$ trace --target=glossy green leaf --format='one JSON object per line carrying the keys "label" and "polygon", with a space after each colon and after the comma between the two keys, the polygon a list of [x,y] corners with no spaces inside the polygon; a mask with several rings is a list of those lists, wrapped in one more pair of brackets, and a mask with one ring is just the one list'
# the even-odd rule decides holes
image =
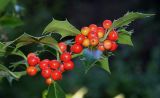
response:
{"label": "glossy green leaf", "polygon": [[120,28],[121,27],[128,26],[131,22],[137,20],[135,19],[140,19],[152,16],[155,14],[147,14],[136,12],[129,12],[127,13],[122,17],[118,19],[113,21],[112,25],[107,32],[103,38],[101,38],[101,41],[104,41],[107,37],[110,31],[112,31],[114,29]]}
{"label": "glossy green leaf", "polygon": [[18,80],[19,79],[24,75],[26,75],[26,71],[14,72],[10,71],[8,68],[1,64],[0,65],[0,77],[6,77],[12,79]]}
{"label": "glossy green leaf", "polygon": [[58,47],[57,43],[58,42],[49,35],[40,37],[35,37],[25,33],[13,41],[5,43],[6,44],[5,47],[10,46],[8,45],[15,44],[17,49],[18,48],[19,48],[25,45],[31,44],[34,43],[43,44],[51,46],[55,48],[55,49],[59,49],[56,47]]}
{"label": "glossy green leaf", "polygon": [[103,69],[109,73],[111,73],[110,70],[109,66],[108,57],[104,57],[102,58],[99,60],[97,60],[99,61],[95,64],[101,67]]}
{"label": "glossy green leaf", "polygon": [[26,57],[23,53],[23,52],[17,49],[10,46],[9,47],[5,47],[5,44],[4,44],[0,42],[0,48],[1,46],[0,51],[0,57],[2,57],[8,55],[17,55],[23,57],[25,60],[26,58]]}
{"label": "glossy green leaf", "polygon": [[121,30],[118,34],[119,38],[118,39],[118,43],[120,44],[124,44],[128,45],[133,46],[132,39],[131,41],[131,36],[132,32],[131,31]]}
{"label": "glossy green leaf", "polygon": [[4,16],[0,18],[0,26],[2,26],[14,28],[20,26],[24,24],[20,18],[13,16]]}
{"label": "glossy green leaf", "polygon": [[68,36],[74,36],[80,33],[81,32],[72,25],[67,21],[69,20],[61,21],[53,19],[52,22],[49,23],[45,28],[43,32],[43,34],[52,33],[57,33],[61,35],[63,37],[61,38]]}
{"label": "glossy green leaf", "polygon": [[112,25],[111,29],[121,27],[126,26],[132,22],[133,21],[137,19],[139,19],[152,16],[155,14],[145,14],[137,12],[129,12],[127,13],[122,17],[117,20],[114,20]]}
{"label": "glossy green leaf", "polygon": [[48,94],[47,93],[46,98],[66,98],[65,95],[65,94],[61,87],[55,82],[50,86],[49,85]]}

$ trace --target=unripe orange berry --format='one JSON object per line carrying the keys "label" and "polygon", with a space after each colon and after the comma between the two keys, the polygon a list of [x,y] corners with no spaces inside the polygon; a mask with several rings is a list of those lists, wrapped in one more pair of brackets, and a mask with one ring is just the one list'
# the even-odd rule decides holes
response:
{"label": "unripe orange berry", "polygon": [[104,42],[104,46],[106,50],[110,50],[112,46],[112,41],[108,40],[105,40]]}
{"label": "unripe orange berry", "polygon": [[30,67],[27,67],[26,71],[29,76],[35,76],[37,72],[37,71],[36,67],[32,66],[28,66]]}
{"label": "unripe orange berry", "polygon": [[88,27],[84,27],[81,29],[81,33],[86,36],[87,36],[90,31],[90,28]]}
{"label": "unripe orange berry", "polygon": [[83,41],[82,45],[85,47],[88,47],[90,44],[90,42],[88,38],[85,38]]}
{"label": "unripe orange berry", "polygon": [[45,81],[47,85],[51,85],[53,82],[52,78],[47,78],[49,79],[45,79],[47,80]]}
{"label": "unripe orange berry", "polygon": [[97,30],[98,38],[102,38],[104,36],[105,32],[104,28],[102,27],[98,27]]}

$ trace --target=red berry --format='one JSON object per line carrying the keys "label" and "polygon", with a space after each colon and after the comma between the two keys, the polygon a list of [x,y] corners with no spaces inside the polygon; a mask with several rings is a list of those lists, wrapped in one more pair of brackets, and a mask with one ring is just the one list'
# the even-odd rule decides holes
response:
{"label": "red berry", "polygon": [[71,60],[71,58],[72,58],[70,53],[68,52],[64,52],[66,53],[62,53],[60,57],[61,61],[62,61],[66,62]]}
{"label": "red berry", "polygon": [[104,52],[102,51],[106,51],[105,50],[103,43],[100,43],[98,46],[98,50]]}
{"label": "red berry", "polygon": [[38,57],[36,57],[30,56],[27,60],[28,64],[31,66],[36,66],[39,62],[39,61]]}
{"label": "red berry", "polygon": [[96,46],[99,42],[99,40],[96,36],[95,38],[91,38],[90,41],[90,45],[92,46]]}
{"label": "red berry", "polygon": [[50,68],[54,69],[58,69],[60,65],[60,62],[56,60],[52,60],[49,62]]}
{"label": "red berry", "polygon": [[97,32],[94,32],[92,31],[88,33],[88,37],[89,39],[93,38],[98,37],[98,36]]}
{"label": "red berry", "polygon": [[45,78],[49,78],[51,75],[52,70],[48,68],[49,69],[46,69],[42,70],[41,75]]}
{"label": "red berry", "polygon": [[45,69],[49,68],[49,60],[47,59],[44,60],[39,63],[39,65],[42,70]]}
{"label": "red berry", "polygon": [[110,50],[112,46],[112,41],[108,40],[105,40],[104,42],[104,46],[106,50]]}
{"label": "red berry", "polygon": [[118,39],[118,35],[116,31],[115,30],[111,31],[108,35],[108,39],[112,41],[116,41]]}
{"label": "red berry", "polygon": [[103,21],[103,27],[106,29],[110,28],[112,24],[112,21],[110,20],[107,20]]}
{"label": "red berry", "polygon": [[60,71],[56,70],[54,71],[53,71],[51,75],[53,80],[57,81],[55,80],[61,80],[62,79],[62,75]]}
{"label": "red berry", "polygon": [[110,51],[112,51],[112,52],[116,50],[118,46],[116,42],[112,42],[112,45]]}
{"label": "red berry", "polygon": [[58,42],[58,45],[61,51],[62,52],[66,51],[67,47],[67,46],[64,42],[60,42],[59,44]]}
{"label": "red berry", "polygon": [[30,53],[27,55],[27,59],[31,57],[36,57],[36,54],[34,53]]}
{"label": "red berry", "polygon": [[30,66],[26,69],[28,75],[31,76],[35,76],[37,72],[37,71],[36,67]]}
{"label": "red berry", "polygon": [[91,24],[90,26],[89,24],[90,31],[96,32],[97,30],[97,25],[93,24]]}
{"label": "red berry", "polygon": [[74,68],[74,63],[71,61],[67,61],[69,62],[65,62],[64,65],[64,69],[67,70],[73,70]]}
{"label": "red berry", "polygon": [[60,71],[63,73],[65,71],[64,66],[62,63],[60,66]]}
{"label": "red berry", "polygon": [[53,81],[52,78],[47,78],[49,79],[45,79],[47,80],[45,81],[47,85],[51,85]]}
{"label": "red berry", "polygon": [[73,44],[75,45],[71,46],[71,51],[75,53],[77,53],[77,54],[82,52],[83,48],[80,44]]}
{"label": "red berry", "polygon": [[78,34],[75,38],[75,42],[81,44],[82,44],[82,43],[85,38],[85,36],[81,34]]}

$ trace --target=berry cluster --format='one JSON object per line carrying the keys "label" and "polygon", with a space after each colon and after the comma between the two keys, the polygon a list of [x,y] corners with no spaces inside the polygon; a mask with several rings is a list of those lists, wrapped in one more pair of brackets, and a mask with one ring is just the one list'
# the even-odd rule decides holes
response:
{"label": "berry cluster", "polygon": [[[46,84],[50,85],[53,81],[54,79],[54,81],[61,80],[62,78],[62,74],[64,71],[71,70],[74,68],[74,64],[71,60],[71,54],[68,52],[63,52],[60,57],[60,60],[51,60],[45,59],[41,61],[40,62],[40,58],[38,57],[33,53],[28,54],[27,59],[27,63],[28,61],[29,66],[26,71],[28,75],[32,76],[37,75],[35,74],[39,71],[37,70],[41,70],[41,73],[42,77],[46,79]],[[59,43],[60,49],[63,51],[67,50],[65,49],[66,45],[63,43]]]}
{"label": "berry cluster", "polygon": [[[76,45],[79,44],[80,44],[84,47],[94,47],[96,46],[98,50],[103,51],[107,50],[112,52],[116,50],[118,46],[116,42],[118,38],[118,35],[116,31],[114,30],[113,30],[110,32],[109,33],[107,38],[102,42],[101,43],[100,39],[103,38],[106,33],[107,30],[111,27],[112,23],[110,20],[105,20],[102,25],[104,26],[102,27],[97,27],[97,25],[93,24],[89,25],[89,27],[83,27],[81,30],[81,34],[79,34],[75,37],[75,41]],[[79,50],[81,50],[81,47],[79,46],[80,47]],[[77,52],[79,51],[74,51]]]}
{"label": "berry cluster", "polygon": [[118,46],[116,42],[118,38],[118,35],[116,31],[114,30],[110,31],[106,39],[102,42],[101,43],[100,39],[103,38],[106,33],[107,29],[111,27],[112,23],[110,20],[105,20],[103,23],[103,27],[97,27],[97,25],[93,24],[89,25],[89,27],[83,27],[81,30],[81,34],[79,34],[75,37],[75,41],[73,45],[70,46],[70,52],[67,52],[67,48],[68,50],[66,43],[62,42],[58,43],[60,53],[60,58],[56,58],[59,60],[50,60],[46,59],[42,60],[33,53],[28,54],[27,59],[29,66],[26,71],[27,71],[28,75],[33,76],[35,76],[39,69],[41,72],[42,77],[46,79],[46,83],[49,85],[54,81],[61,80],[62,78],[62,74],[64,71],[73,70],[74,66],[74,62],[70,59],[72,59],[72,54],[78,54],[82,52],[83,51],[83,47],[87,48],[91,47],[95,47],[102,52],[106,50],[112,52],[116,50]]}

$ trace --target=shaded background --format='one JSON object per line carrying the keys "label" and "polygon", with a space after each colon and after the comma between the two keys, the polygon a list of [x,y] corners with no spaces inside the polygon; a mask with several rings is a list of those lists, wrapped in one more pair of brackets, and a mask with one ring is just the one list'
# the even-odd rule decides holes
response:
{"label": "shaded background", "polygon": [[[121,45],[116,53],[116,55],[110,58],[110,66],[112,74],[113,75],[109,75],[108,73],[97,67],[92,68],[87,75],[84,75],[84,68],[82,64],[76,61],[76,67],[73,71],[69,72],[64,75],[64,79],[60,83],[65,92],[73,94],[80,88],[84,86],[87,87],[88,91],[84,98],[112,98],[118,94],[123,94],[127,98],[159,98],[160,94],[160,29],[160,1],[156,0],[104,0],[20,0],[12,4],[10,2],[6,9],[1,14],[1,16],[6,15],[15,15],[20,18],[21,18],[24,23],[24,25],[14,28],[9,28],[5,26],[1,25],[0,28],[0,41],[9,41],[14,39],[19,36],[25,32],[35,36],[40,36],[44,28],[52,19],[52,18],[64,20],[66,18],[75,26],[79,29],[84,26],[88,26],[89,24],[94,23],[101,26],[102,21],[106,19],[114,20],[124,15],[128,11],[135,11],[147,13],[152,13],[157,14],[153,17],[140,20],[132,23],[129,29],[134,29],[134,34],[131,36],[135,47],[130,47],[125,45]],[[43,79],[39,76],[31,78],[27,76],[23,76],[18,82],[13,80],[12,86],[8,83],[7,79],[2,79],[0,82],[0,98],[41,98],[41,92],[48,87],[45,84]],[[33,50],[28,50],[29,46],[22,49],[26,54]],[[36,49],[31,47],[34,51]]]}

